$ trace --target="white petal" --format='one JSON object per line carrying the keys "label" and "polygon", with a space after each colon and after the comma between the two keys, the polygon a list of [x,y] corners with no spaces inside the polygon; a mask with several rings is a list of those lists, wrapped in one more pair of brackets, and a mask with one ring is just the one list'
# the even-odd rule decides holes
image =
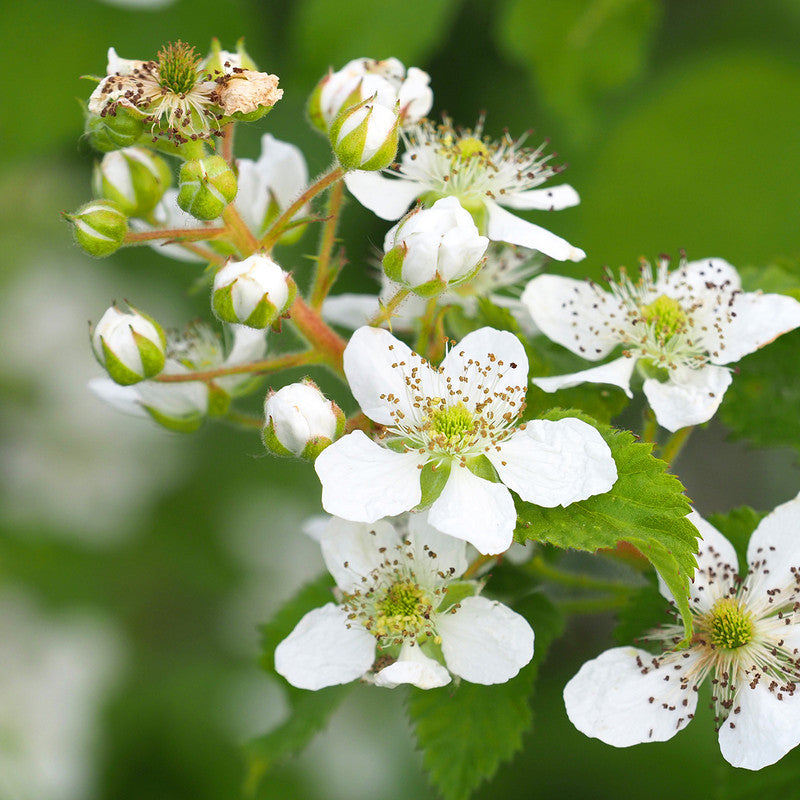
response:
{"label": "white petal", "polygon": [[630,389],[630,379],[637,359],[633,357],[623,357],[597,367],[565,375],[531,379],[532,383],[547,392],[554,392],[560,389],[579,385],[585,382],[614,385],[620,387],[630,397],[634,396]]}
{"label": "white petal", "polygon": [[321,311],[323,319],[330,324],[335,324],[352,330],[367,324],[369,320],[376,316],[380,309],[380,303],[377,295],[373,295],[349,293],[344,293],[340,295],[329,296],[323,302]]}
{"label": "white petal", "polygon": [[722,364],[733,363],[769,343],[779,336],[800,326],[800,303],[788,295],[753,293],[736,294],[728,311],[735,315],[724,329],[719,357],[713,359],[715,363]]}
{"label": "white petal", "polygon": [[[717,600],[728,593],[728,589],[734,582],[739,571],[737,554],[734,547],[722,534],[694,510],[686,517],[697,529],[702,538],[698,542],[697,565],[690,588],[690,600],[700,614],[710,610]],[[674,604],[674,596],[658,573],[659,590],[663,597]]]}
{"label": "white petal", "polygon": [[715,414],[732,379],[730,371],[722,367],[707,365],[698,369],[683,367],[671,371],[669,380],[664,383],[652,378],[644,381],[643,390],[659,424],[673,433],[681,428],[706,422]]}
{"label": "white petal", "polygon": [[395,220],[400,218],[412,203],[424,190],[416,181],[386,178],[376,171],[354,171],[347,174],[344,179],[346,186],[360,203],[384,220]]}
{"label": "white petal", "polygon": [[329,686],[347,683],[360,677],[371,667],[374,660],[375,638],[359,624],[348,628],[347,614],[342,607],[330,603],[306,614],[288,637],[279,644],[275,651],[275,670],[298,688],[316,690]]}
{"label": "white petal", "polygon": [[446,484],[441,494],[431,506],[428,517],[429,523],[442,532],[467,541],[484,554],[501,554],[511,546],[516,521],[516,512],[510,493],[504,485],[491,482],[476,476],[467,469],[454,462]]}
{"label": "white petal", "polygon": [[733,703],[742,710],[737,714],[731,713],[719,731],[719,742],[722,755],[732,766],[755,770],[761,769],[776,762],[800,743],[800,691],[794,694],[782,693],[782,699],[778,699],[777,692],[769,692],[769,680],[764,675],[754,690],[746,683],[738,693]]}
{"label": "white petal", "polygon": [[626,312],[618,300],[595,284],[588,281],[550,275],[539,275],[528,283],[521,298],[538,328],[550,339],[591,361],[597,361],[609,354],[621,341],[620,335],[615,332]]}
{"label": "white petal", "polygon": [[[506,406],[515,417],[521,413],[527,385],[528,361],[524,348],[519,339],[512,333],[485,327],[470,333],[451,349],[441,364],[441,377],[445,380],[450,379],[453,391],[465,393],[459,399],[463,400],[468,408],[474,411],[477,404],[486,400],[487,396],[482,390],[489,387],[494,401]],[[505,409],[498,409],[497,414],[503,414]]]}
{"label": "white petal", "polygon": [[580,203],[579,195],[572,186],[565,184],[549,188],[534,189],[507,195],[502,197],[502,205],[508,208],[523,210],[535,209],[542,210],[558,210],[574,206]]}
{"label": "white petal", "polygon": [[134,416],[147,417],[149,416],[141,404],[140,397],[136,385],[123,386],[108,378],[93,378],[88,381],[88,388],[96,396],[118,410]]}
{"label": "white petal", "polygon": [[263,134],[261,141],[261,153],[256,163],[265,184],[282,210],[288,208],[305,188],[308,182],[308,171],[304,157],[299,148],[292,144],[277,139],[270,134]]}
{"label": "white petal", "polygon": [[363,577],[370,577],[372,572],[384,563],[387,551],[393,553],[400,540],[398,533],[388,521],[380,520],[373,523],[353,522],[332,516],[320,539],[322,554],[326,567],[334,578],[338,587],[347,594],[352,594],[363,587]]}
{"label": "white petal", "polygon": [[448,684],[451,680],[449,672],[440,664],[423,653],[420,646],[414,643],[406,642],[402,646],[398,660],[375,675],[374,681],[376,685],[388,688],[394,688],[399,685],[408,683],[423,689],[437,688]]}
{"label": "white petal", "polygon": [[579,261],[586,257],[585,251],[573,246],[563,239],[541,227],[514,215],[502,208],[493,201],[485,200],[485,204],[488,214],[488,226],[486,234],[492,241],[501,241],[534,249],[556,260],[563,261],[567,260]]}
{"label": "white petal", "polygon": [[248,326],[233,324],[229,328],[233,336],[233,342],[229,352],[222,365],[226,367],[239,365],[264,358],[267,348],[267,344],[264,330],[255,329]]}
{"label": "white petal", "polygon": [[607,650],[598,657],[584,664],[564,688],[564,699],[568,717],[575,727],[584,734],[616,747],[625,747],[649,741],[666,741],[687,725],[696,708],[697,694],[690,685],[682,691],[678,679],[664,680],[671,668],[649,669],[644,675],[636,657],[646,664],[650,665],[652,656],[645,651],[630,647],[620,647]]}
{"label": "white petal", "polygon": [[[789,599],[787,589],[796,587],[795,574],[792,569],[800,570],[800,494],[793,499],[777,507],[760,522],[750,539],[747,554],[748,563],[752,569],[759,562],[758,568],[753,570],[758,579],[760,590],[751,585],[751,592],[761,594],[768,589],[781,589],[783,598],[776,597],[775,602]],[[764,573],[764,566],[768,571]]]}
{"label": "white petal", "polygon": [[545,507],[566,506],[573,502],[609,491],[617,480],[617,468],[608,446],[595,427],[575,418],[567,418],[559,421],[536,420],[528,422],[523,430],[519,430],[499,446],[499,451],[488,452],[487,456],[495,467],[502,482],[526,501]]}
{"label": "white petal", "polygon": [[715,257],[688,262],[680,268],[665,275],[660,275],[655,285],[656,292],[664,291],[671,296],[686,295],[687,290],[692,298],[699,299],[708,292],[707,284],[711,283],[716,287],[733,291],[741,288],[741,283],[739,275],[736,269],[724,259]]}
{"label": "white petal", "polygon": [[[395,424],[399,415],[408,423],[417,418],[413,397],[417,395],[436,396],[439,383],[436,374],[428,364],[405,344],[383,329],[364,326],[355,331],[344,351],[344,369],[351,390],[363,412],[373,421],[386,425]],[[414,387],[409,387],[408,381],[414,372]]]}
{"label": "white petal", "polygon": [[453,613],[444,613],[437,617],[436,628],[442,639],[442,651],[449,670],[469,682],[487,685],[506,682],[515,676],[532,659],[534,648],[534,632],[524,618],[501,603],[481,597],[466,597]]}
{"label": "white petal", "polygon": [[[447,575],[448,579],[460,577],[466,570],[468,565],[466,552],[467,546],[466,542],[441,532],[428,524],[428,512],[418,512],[410,515],[408,520],[409,538],[414,556],[416,578],[428,587],[433,587],[443,582],[442,574]],[[422,576],[423,571],[428,573],[428,579],[426,583]]]}
{"label": "white petal", "polygon": [[400,454],[382,447],[368,438],[362,431],[354,431],[330,445],[317,458],[314,465],[322,484],[322,505],[327,512],[353,521],[372,523],[385,516],[392,516],[411,509],[421,501],[421,493],[419,465],[425,461],[415,452]]}

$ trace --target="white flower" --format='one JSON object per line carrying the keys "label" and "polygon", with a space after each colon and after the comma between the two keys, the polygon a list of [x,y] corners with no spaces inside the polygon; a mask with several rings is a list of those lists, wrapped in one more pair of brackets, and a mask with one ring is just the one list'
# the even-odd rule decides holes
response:
{"label": "white flower", "polygon": [[327,130],[343,109],[374,96],[375,102],[393,111],[399,107],[402,124],[414,124],[427,114],[433,103],[433,94],[429,86],[430,78],[428,74],[413,66],[406,71],[404,66],[396,57],[380,61],[367,58],[359,58],[351,61],[338,71],[329,73],[320,82],[311,97],[310,110],[312,121],[322,129]]}
{"label": "white flower", "polygon": [[557,260],[579,261],[585,257],[584,252],[543,228],[516,216],[503,208],[552,210],[575,206],[580,201],[574,189],[565,184],[547,189],[538,187],[559,171],[548,164],[551,156],[543,154],[543,146],[533,149],[522,147],[523,139],[515,141],[507,137],[495,142],[482,139],[482,124],[473,131],[457,131],[448,123],[437,126],[428,121],[423,121],[409,131],[400,130],[406,148],[399,166],[385,170],[389,178],[372,172],[355,171],[345,176],[345,183],[358,200],[382,219],[393,220],[400,218],[411,203],[418,199],[427,204],[442,197],[455,196],[466,209],[475,216],[480,229],[491,241],[502,241],[537,250]]}
{"label": "white flower", "polygon": [[282,96],[276,76],[228,65],[211,73],[203,68],[201,58],[195,54],[194,48],[180,41],[162,47],[157,60],[144,61],[119,58],[113,48],[109,48],[107,73],[90,96],[88,107],[90,113],[100,116],[115,115],[120,107],[132,110],[180,145],[196,138],[207,138],[220,127],[219,115],[230,115],[238,112],[246,114],[272,107]]}
{"label": "white flower", "polygon": [[525,501],[548,507],[564,505],[610,490],[618,474],[609,449],[596,429],[572,417],[557,422],[537,420],[514,426],[524,407],[528,365],[524,349],[515,335],[485,327],[469,334],[447,354],[440,367],[434,367],[385,330],[363,326],[354,333],[344,353],[344,369],[352,392],[367,417],[385,428],[376,442],[360,431],[351,432],[327,448],[314,463],[322,484],[322,504],[326,511],[352,521],[370,522],[409,510],[423,502],[432,503],[428,522],[440,531],[471,542],[481,553],[496,554],[509,549],[517,517],[510,489]]}
{"label": "white flower", "polygon": [[668,260],[661,259],[655,276],[649,263],[642,266],[640,281],[633,283],[623,271],[621,283],[610,285],[610,294],[592,282],[549,275],[536,276],[521,296],[535,323],[547,337],[592,361],[602,359],[620,344],[624,356],[601,366],[568,375],[533,379],[535,384],[548,392],[586,382],[614,384],[631,395],[630,380],[636,365],[645,378],[643,390],[659,424],[671,431],[707,421],[714,415],[731,380],[730,370],[723,365],[731,364],[800,324],[800,303],[790,297],[776,294],[744,293],[736,270],[721,258],[682,263],[676,271],[668,272]]}
{"label": "white flower", "polygon": [[[690,598],[695,632],[688,650],[669,649],[682,639],[682,626],[668,625],[651,636],[667,649],[658,657],[634,647],[612,648],[584,665],[563,691],[568,717],[581,732],[617,747],[669,739],[694,717],[698,687],[707,677],[711,677],[713,706],[722,755],[731,765],[755,770],[774,763],[800,742],[800,657],[800,628],[797,615],[800,605],[800,495],[765,516],[750,538],[747,554],[747,573],[738,574],[736,553],[730,542],[694,511],[690,517],[703,536]],[[661,593],[673,600],[662,581]]]}
{"label": "white flower", "polygon": [[[489,685],[508,681],[533,658],[534,633],[525,619],[504,605],[477,595],[479,582],[459,580],[467,566],[465,543],[435,531],[425,522],[424,515],[410,515],[406,532],[404,522],[376,521],[373,526],[332,518],[320,539],[324,561],[335,580],[342,600],[339,604],[330,603],[305,615],[287,638],[275,650],[275,669],[296,687],[313,690],[366,677],[378,685],[391,688],[407,682],[424,689],[448,685],[451,673],[470,682]],[[458,594],[447,594],[457,584]]]}
{"label": "white flower", "polygon": [[480,236],[472,218],[455,197],[439,199],[431,208],[415,208],[387,233],[384,243],[384,268],[391,278],[424,296],[441,293],[448,285],[457,285],[468,280],[475,275],[489,242],[486,237]]}
{"label": "white flower", "polygon": [[[198,381],[164,382],[149,380],[130,386],[119,386],[109,379],[94,379],[89,382],[89,389],[103,400],[123,412],[142,417],[148,416],[169,429],[185,432],[197,429],[206,415],[214,411],[214,401],[223,402],[243,391],[252,379],[249,374],[218,377],[210,384]],[[264,331],[231,324],[233,340],[227,355],[220,339],[209,327],[199,324],[189,330],[183,337],[168,339],[167,359],[162,375],[176,375],[244,364],[264,357],[266,346]],[[213,398],[210,394],[210,385],[215,390]]]}

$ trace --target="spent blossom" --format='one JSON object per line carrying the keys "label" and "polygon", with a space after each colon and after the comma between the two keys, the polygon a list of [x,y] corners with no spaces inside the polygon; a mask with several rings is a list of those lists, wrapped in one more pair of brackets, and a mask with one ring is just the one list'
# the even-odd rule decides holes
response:
{"label": "spent blossom", "polygon": [[382,219],[393,220],[400,218],[415,199],[428,206],[442,197],[455,196],[476,219],[479,228],[491,241],[501,241],[537,250],[554,259],[579,261],[585,257],[585,252],[543,228],[521,218],[506,210],[556,210],[576,205],[580,201],[577,192],[567,184],[541,189],[542,184],[558,173],[559,169],[549,163],[553,154],[544,154],[544,145],[531,149],[523,146],[524,137],[514,141],[507,134],[497,142],[483,136],[481,120],[474,131],[454,129],[448,119],[440,126],[423,119],[418,125],[400,132],[405,148],[399,164],[385,169],[386,176],[373,172],[354,171],[344,178],[348,188],[361,203]]}
{"label": "spent blossom", "polygon": [[322,505],[328,512],[350,520],[368,523],[418,507],[430,505],[428,521],[436,529],[472,543],[481,553],[498,554],[510,548],[517,517],[510,489],[525,501],[548,507],[563,506],[612,489],[618,473],[609,448],[595,428],[573,417],[557,421],[536,420],[519,424],[524,405],[528,370],[527,356],[521,343],[512,333],[485,328],[472,332],[450,350],[440,366],[436,368],[384,329],[363,327],[355,331],[344,353],[344,370],[352,392],[367,417],[382,427],[377,442],[358,429],[330,445],[314,463],[322,484]]}
{"label": "spent blossom", "polygon": [[[800,627],[798,615],[800,604],[800,494],[765,517],[752,534],[747,551],[747,572],[739,573],[734,545],[694,511],[690,517],[702,535],[690,599],[695,632],[688,649],[676,649],[684,631],[680,625],[667,625],[647,637],[664,648],[659,656],[635,647],[615,647],[586,663],[565,688],[564,697],[569,718],[581,732],[617,747],[670,739],[694,718],[700,684],[710,678],[715,722],[722,756],[734,766],[757,770],[776,762],[800,743]],[[672,600],[662,581],[661,593]]]}
{"label": "spent blossom", "polygon": [[643,390],[659,424],[671,431],[707,421],[714,415],[732,378],[727,366],[800,325],[800,302],[786,295],[742,292],[740,278],[734,267],[720,257],[688,262],[683,259],[678,269],[669,272],[669,260],[663,257],[655,270],[644,261],[639,280],[635,282],[623,271],[620,283],[610,282],[608,292],[593,282],[551,275],[535,276],[521,296],[535,323],[547,337],[589,360],[600,360],[622,345],[622,356],[598,367],[566,375],[533,379],[536,385],[548,392],[586,382],[614,384],[631,396],[630,381],[636,366],[644,378]]}
{"label": "spent blossom", "polygon": [[371,525],[331,518],[320,538],[324,562],[337,584],[337,601],[308,612],[275,651],[275,669],[296,687],[313,690],[362,678],[388,688],[409,683],[425,690],[449,684],[452,674],[470,682],[487,685],[507,682],[533,658],[534,632],[524,618],[501,603],[479,596],[480,582],[461,579],[467,567],[466,543],[438,532],[427,524],[423,513],[392,521],[380,519]]}

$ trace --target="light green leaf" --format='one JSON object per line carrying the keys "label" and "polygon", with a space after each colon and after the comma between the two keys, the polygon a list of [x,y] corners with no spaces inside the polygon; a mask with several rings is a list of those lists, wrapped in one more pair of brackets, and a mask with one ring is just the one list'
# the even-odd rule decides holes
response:
{"label": "light green leaf", "polygon": [[532,714],[529,701],[538,669],[550,644],[563,629],[563,618],[551,603],[539,593],[528,596],[514,608],[528,620],[535,632],[535,651],[533,661],[508,683],[489,686],[472,684],[462,681],[456,688],[452,685],[427,691],[412,689],[409,704],[409,712],[431,781],[446,800],[465,800],[480,783],[494,775],[500,764],[509,759],[521,748],[523,734],[531,726]]}
{"label": "light green leaf", "polygon": [[[313,736],[323,729],[331,715],[355,684],[339,685],[316,691],[306,691],[286,685],[290,709],[288,719],[275,729],[248,742],[244,747],[248,765],[248,772],[245,784],[245,797],[254,797],[270,769],[286,757],[296,753],[306,746]],[[332,578],[326,574],[304,588],[278,611],[274,619],[262,627],[262,643],[264,650],[262,664],[267,671],[275,676],[273,657],[274,649],[287,636],[306,613],[331,601]]]}
{"label": "light green leaf", "polygon": [[551,108],[566,119],[587,131],[599,101],[611,91],[624,85],[641,73],[660,14],[660,4],[655,0],[510,0],[498,23],[497,38],[501,49],[525,66],[531,81]]}
{"label": "light green leaf", "polygon": [[515,536],[520,541],[527,539],[543,541],[560,547],[592,551],[602,548],[614,548],[620,540],[632,544],[653,564],[671,590],[683,619],[685,635],[690,636],[692,623],[688,603],[689,583],[696,567],[697,529],[684,517],[691,510],[679,479],[666,472],[667,464],[652,456],[652,443],[637,443],[632,434],[598,424],[580,413],[558,409],[544,416],[547,420],[574,416],[596,426],[610,448],[618,469],[618,479],[610,491],[564,507],[544,508],[520,501],[517,505],[519,521]]}

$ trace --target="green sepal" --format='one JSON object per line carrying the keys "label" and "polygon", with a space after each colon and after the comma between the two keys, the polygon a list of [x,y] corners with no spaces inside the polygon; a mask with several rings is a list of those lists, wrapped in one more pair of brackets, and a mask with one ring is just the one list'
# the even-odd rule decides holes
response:
{"label": "green sepal", "polygon": [[322,451],[332,444],[332,440],[327,437],[317,436],[310,439],[303,450],[300,457],[312,463],[313,463]]}
{"label": "green sepal", "polygon": [[639,358],[636,363],[636,370],[643,379],[654,379],[662,383],[668,382],[670,378],[670,371],[668,367],[659,365],[650,358]]}
{"label": "green sepal", "polygon": [[223,417],[228,413],[231,403],[231,395],[215,383],[212,382],[208,384],[208,416],[213,417]]}
{"label": "green sepal", "polygon": [[145,126],[145,115],[140,112],[120,106],[114,115],[99,116],[90,114],[86,118],[85,134],[91,146],[96,150],[103,153],[121,149],[135,145],[143,137]]}
{"label": "green sepal", "polygon": [[219,217],[228,203],[236,197],[238,185],[235,173],[221,156],[215,155],[192,161],[187,161],[181,166],[177,202],[180,208],[200,220],[209,221]]}
{"label": "green sepal", "polygon": [[518,541],[529,539],[543,541],[560,547],[592,551],[603,548],[615,548],[618,542],[625,541],[636,547],[661,575],[671,592],[683,620],[685,641],[691,636],[692,620],[689,604],[689,584],[695,573],[698,531],[685,516],[692,510],[679,479],[667,472],[668,464],[652,456],[653,443],[638,443],[632,433],[599,424],[586,415],[572,410],[554,409],[542,418],[552,420],[575,417],[595,426],[610,448],[618,470],[618,478],[611,490],[564,507],[544,508],[516,499],[519,520],[515,534]]}
{"label": "green sepal", "polygon": [[470,472],[478,477],[491,482],[499,482],[499,478],[495,468],[485,454],[479,454],[468,459],[466,465]]}
{"label": "green sepal", "polygon": [[169,417],[152,407],[145,405],[143,407],[152,418],[156,422],[170,431],[181,433],[191,433],[196,431],[202,424],[204,420],[204,416],[198,412],[188,416],[177,418]]}
{"label": "green sepal", "polygon": [[372,157],[362,164],[359,168],[365,171],[375,171],[383,169],[387,167],[394,162],[397,152],[399,144],[399,117],[398,117],[391,132],[384,142],[384,143]]}
{"label": "green sepal", "polygon": [[468,597],[474,596],[481,585],[475,581],[452,581],[446,585],[446,593],[444,597],[436,610],[437,613],[441,613]]}
{"label": "green sepal", "polygon": [[321,110],[321,105],[320,101],[322,88],[326,79],[331,75],[329,70],[329,74],[318,83],[310,95],[307,103],[306,110],[308,118],[313,127],[314,127],[322,133],[327,135],[327,128],[324,117]]}
{"label": "green sepal", "polygon": [[224,322],[238,325],[241,321],[237,318],[232,301],[232,296],[233,284],[231,283],[213,292],[212,299],[212,309],[217,318]]}
{"label": "green sepal", "polygon": [[131,385],[143,381],[145,376],[137,373],[124,364],[107,345],[104,339],[100,337],[104,358],[102,363],[110,377],[117,383],[121,385]]}
{"label": "green sepal", "polygon": [[115,252],[122,246],[128,231],[127,217],[115,202],[108,200],[101,200],[86,204],[74,214],[63,215],[73,224],[73,235],[77,244],[86,252],[95,257],[105,257]]}
{"label": "green sepal", "polygon": [[275,433],[274,426],[270,418],[262,429],[262,441],[266,449],[274,455],[281,457],[286,457],[295,458],[296,454],[291,451],[280,442]]}
{"label": "green sepal", "polygon": [[165,355],[163,347],[158,345],[148,338],[131,328],[132,335],[142,361],[144,378],[150,378],[158,374],[163,370],[165,362]]}
{"label": "green sepal", "polygon": [[349,113],[354,112],[353,108],[348,108],[339,114],[332,124],[329,136],[336,156],[341,166],[347,169],[362,169],[362,157],[367,135],[367,118],[342,139],[338,140],[340,130]]}
{"label": "green sepal", "polygon": [[253,310],[246,320],[242,321],[242,324],[257,329],[263,329],[273,324],[279,316],[279,309],[269,301],[268,294],[265,294]]}
{"label": "green sepal", "polygon": [[451,467],[451,463],[450,459],[445,459],[436,464],[432,461],[428,461],[422,468],[420,472],[421,495],[420,508],[425,508],[432,504],[439,496],[443,490],[450,474]]}
{"label": "green sepal", "polygon": [[408,248],[403,242],[393,248],[385,254],[382,260],[383,271],[392,281],[399,283],[403,283],[402,272],[402,267]]}
{"label": "green sepal", "polygon": [[435,277],[429,281],[411,288],[414,294],[427,299],[440,295],[448,286],[447,282],[441,278],[437,272]]}

